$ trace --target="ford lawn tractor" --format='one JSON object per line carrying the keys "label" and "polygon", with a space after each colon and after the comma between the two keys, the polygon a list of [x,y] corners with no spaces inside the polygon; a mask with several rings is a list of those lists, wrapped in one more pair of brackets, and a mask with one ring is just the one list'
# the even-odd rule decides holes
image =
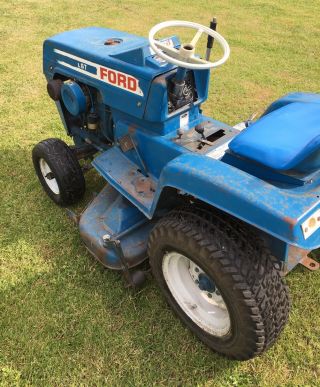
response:
{"label": "ford lawn tractor", "polygon": [[[127,286],[136,289],[143,284],[149,267],[165,298],[182,322],[213,350],[233,359],[248,359],[260,354],[272,345],[287,322],[290,302],[283,276],[300,263],[315,271],[320,265],[307,254],[320,246],[320,95],[308,93],[291,93],[271,103],[259,119],[249,119],[233,127],[202,114],[201,106],[207,100],[210,70],[223,64],[228,58],[230,51],[228,43],[217,31],[214,19],[209,27],[186,21],[169,21],[158,24],[151,29],[148,39],[110,29],[91,27],[66,32],[53,36],[44,42],[43,70],[46,77],[48,94],[55,102],[67,134],[72,138],[74,145],[69,146],[59,139],[52,138],[39,142],[32,151],[34,166],[44,190],[55,203],[65,207],[73,204],[83,197],[85,190],[84,171],[93,166],[107,183],[79,216],[69,210],[77,224],[86,247],[105,267],[122,272]],[[194,29],[192,41],[185,43],[176,36],[162,37],[164,28]],[[209,59],[213,44],[222,46],[222,58],[214,62]],[[195,50],[201,36],[205,36],[207,49],[202,57]]]}

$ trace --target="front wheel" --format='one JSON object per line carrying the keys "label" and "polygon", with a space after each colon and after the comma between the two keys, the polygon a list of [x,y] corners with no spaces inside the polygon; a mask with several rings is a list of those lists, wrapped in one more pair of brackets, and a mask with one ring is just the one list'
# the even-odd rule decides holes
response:
{"label": "front wheel", "polygon": [[55,203],[61,206],[65,206],[76,203],[77,201],[81,199],[85,191],[85,180],[79,163],[74,153],[68,145],[59,139],[52,138],[40,142],[33,148],[32,155],[34,167],[41,184],[48,195]]}
{"label": "front wheel", "polygon": [[159,221],[151,233],[148,246],[151,267],[153,274],[169,304],[184,323],[206,344],[215,351],[234,359],[245,360],[260,354],[272,345],[282,330],[287,320],[289,311],[289,299],[287,289],[281,278],[277,262],[266,248],[261,240],[252,235],[240,224],[230,219],[226,221],[203,210],[187,208],[173,211],[167,216]]}

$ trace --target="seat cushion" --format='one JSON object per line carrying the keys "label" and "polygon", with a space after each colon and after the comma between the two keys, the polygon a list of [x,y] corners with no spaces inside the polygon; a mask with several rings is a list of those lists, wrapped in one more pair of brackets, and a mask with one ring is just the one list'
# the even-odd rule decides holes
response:
{"label": "seat cushion", "polygon": [[314,152],[320,149],[320,104],[316,103],[295,102],[284,106],[264,116],[239,134],[230,142],[229,147],[233,152],[241,156],[255,161],[273,169],[280,170],[286,170],[293,169]]}

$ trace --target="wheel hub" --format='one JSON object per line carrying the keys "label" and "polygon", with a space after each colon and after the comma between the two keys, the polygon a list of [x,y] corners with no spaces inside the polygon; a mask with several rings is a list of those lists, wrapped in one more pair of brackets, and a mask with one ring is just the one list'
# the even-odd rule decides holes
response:
{"label": "wheel hub", "polygon": [[200,290],[205,291],[211,293],[215,291],[215,284],[209,278],[206,274],[202,273],[200,273],[198,277],[198,285],[200,289]]}
{"label": "wheel hub", "polygon": [[209,333],[220,337],[228,334],[231,328],[231,323],[228,310],[221,294],[214,281],[196,264],[191,260],[178,252],[167,252],[163,259],[163,271],[164,277],[171,292],[178,304],[184,311],[196,324]]}
{"label": "wheel hub", "polygon": [[190,260],[189,272],[195,284],[197,285],[201,292],[201,296],[205,298],[208,302],[214,304],[218,306],[222,309],[227,310],[227,309],[220,292],[216,286],[213,280],[198,266]]}
{"label": "wheel hub", "polygon": [[42,157],[39,161],[40,169],[40,170],[47,185],[54,194],[58,195],[60,192],[60,190],[56,179],[51,169],[47,163]]}

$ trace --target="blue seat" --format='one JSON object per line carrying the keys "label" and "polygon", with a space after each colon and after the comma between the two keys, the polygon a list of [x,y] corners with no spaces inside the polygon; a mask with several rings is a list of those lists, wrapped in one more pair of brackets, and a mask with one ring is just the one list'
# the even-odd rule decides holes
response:
{"label": "blue seat", "polygon": [[242,132],[230,142],[229,147],[233,152],[243,157],[257,162],[276,170],[287,170],[294,169],[301,170],[306,169],[307,164],[309,169],[320,168],[320,148],[320,103],[314,103],[294,102],[284,106],[265,115]]}

